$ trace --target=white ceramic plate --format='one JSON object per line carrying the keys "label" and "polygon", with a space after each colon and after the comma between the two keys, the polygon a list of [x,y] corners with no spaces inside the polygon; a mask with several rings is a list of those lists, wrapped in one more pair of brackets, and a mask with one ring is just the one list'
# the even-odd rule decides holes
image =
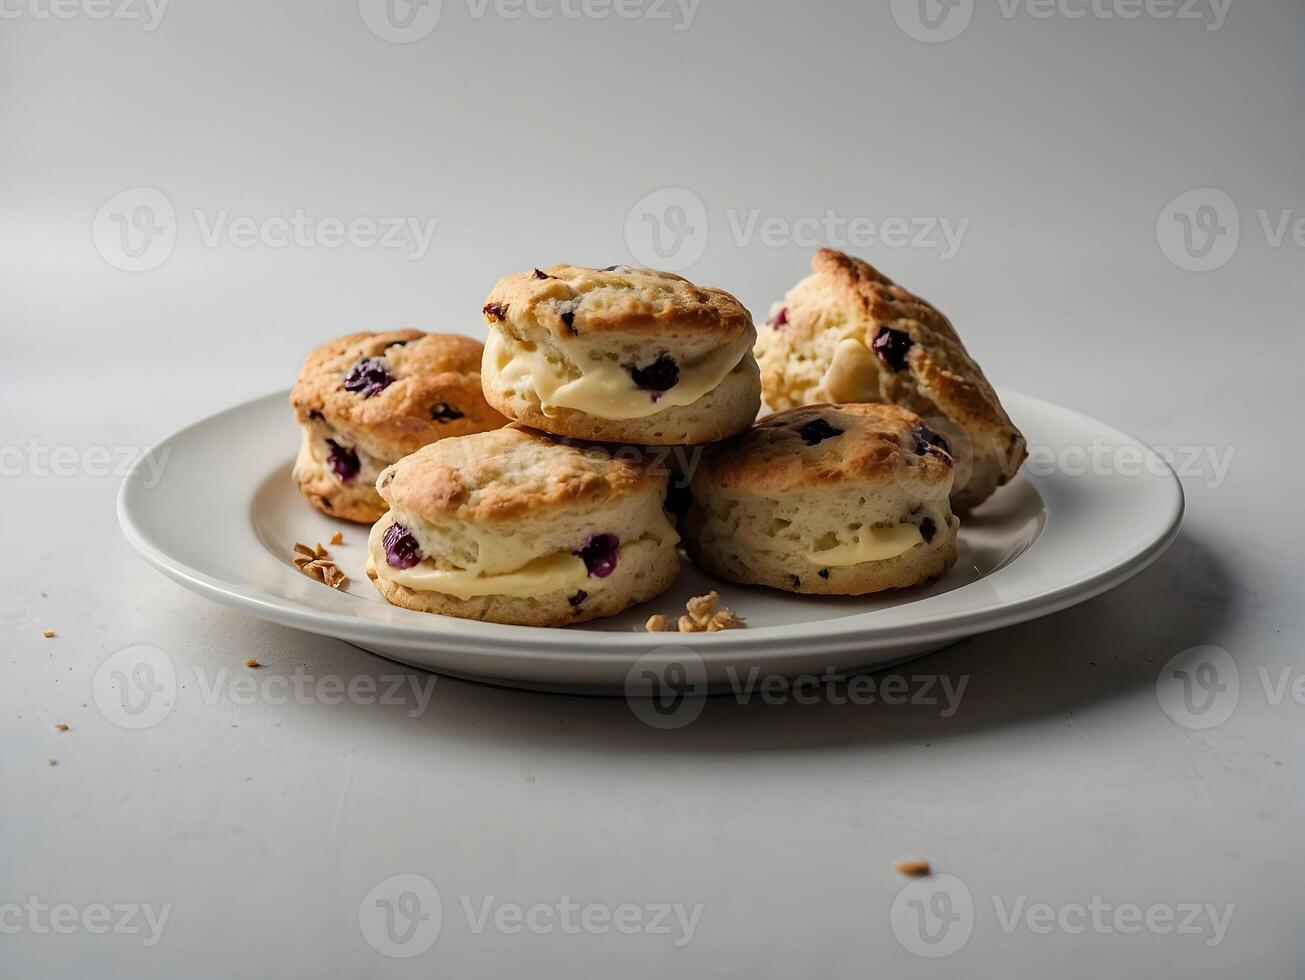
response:
{"label": "white ceramic plate", "polygon": [[[960,534],[960,561],[948,575],[926,587],[861,598],[805,597],[719,582],[688,564],[678,583],[663,596],[618,617],[566,628],[529,628],[455,619],[409,611],[385,604],[364,573],[367,527],[326,519],[301,499],[289,474],[299,435],[283,392],[240,405],[186,428],[153,448],[126,479],[117,501],[121,526],[132,545],[160,571],[201,595],[283,625],[345,640],[393,659],[444,673],[524,687],[592,692],[620,692],[634,669],[691,661],[693,676],[716,689],[753,668],[784,675],[885,666],[973,635],[1052,613],[1101,593],[1134,575],[1161,554],[1177,534],[1184,506],[1179,480],[1152,449],[1116,429],[1050,403],[1008,392],[1002,398],[1035,452],[1022,474],[965,521]],[[682,612],[686,599],[714,588],[750,625],[745,629],[708,634],[648,634],[641,629],[649,614]],[[352,581],[339,593],[301,575],[291,563],[294,542],[326,543],[337,529],[346,542],[329,550]]]}

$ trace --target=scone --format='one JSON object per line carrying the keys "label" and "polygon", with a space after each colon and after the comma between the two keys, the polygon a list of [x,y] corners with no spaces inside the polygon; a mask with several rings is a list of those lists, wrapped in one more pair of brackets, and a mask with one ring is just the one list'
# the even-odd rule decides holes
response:
{"label": "scone", "polygon": [[685,526],[686,547],[692,557],[709,572],[729,580],[807,594],[858,595],[920,584],[947,571],[956,562],[958,521],[948,503],[954,475],[953,463],[935,435],[910,411],[878,403],[800,407],[766,417],[748,431],[709,450],[692,483],[693,502]]}
{"label": "scone", "polygon": [[756,346],[766,404],[776,410],[816,403],[887,402],[911,409],[942,435],[958,466],[952,504],[961,512],[977,506],[1014,475],[1027,455],[1025,439],[1012,422],[977,363],[970,357],[949,320],[934,307],[889,280],[867,263],[834,250],[821,249],[812,262],[814,273],[796,285],[774,308]]}
{"label": "scone", "polygon": [[481,372],[487,400],[505,416],[541,430],[578,439],[649,445],[697,444],[719,440],[748,427],[761,406],[759,374],[752,350],[756,333],[750,314],[733,296],[721,290],[701,288],[674,274],[622,266],[596,269],[559,265],[505,277],[490,292],[482,312],[490,328]]}
{"label": "scone", "polygon": [[611,615],[662,593],[679,575],[678,536],[662,507],[668,479],[664,468],[644,466],[597,447],[579,448],[513,424],[505,429],[436,442],[386,468],[376,487],[391,509],[376,524],[369,538],[368,574],[386,601],[410,609],[508,624],[558,626]]}
{"label": "scone", "polygon": [[384,467],[423,446],[440,439],[499,428],[508,422],[484,401],[479,374],[482,345],[472,338],[454,335],[425,334],[414,329],[378,333],[359,333],[333,340],[314,350],[307,358],[289,398],[304,432],[293,473],[302,493],[317,509],[331,516],[363,523],[373,523],[387,509],[373,486]]}

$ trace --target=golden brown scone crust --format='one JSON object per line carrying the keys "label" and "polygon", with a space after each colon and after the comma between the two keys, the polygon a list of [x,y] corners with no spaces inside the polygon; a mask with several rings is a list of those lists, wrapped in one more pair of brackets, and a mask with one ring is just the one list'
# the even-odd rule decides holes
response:
{"label": "golden brown scone crust", "polygon": [[865,403],[859,404],[805,406],[777,413],[760,420],[752,428],[715,447],[707,456],[703,478],[714,487],[769,494],[803,488],[815,488],[855,481],[872,485],[896,482],[908,467],[914,480],[927,484],[945,484],[950,478],[954,463],[944,450],[928,442],[929,431],[916,414],[893,405]]}
{"label": "golden brown scone crust", "polygon": [[646,466],[597,446],[579,448],[535,430],[512,424],[505,428],[431,444],[388,467],[378,479],[377,490],[393,509],[409,511],[433,522],[446,517],[470,523],[503,522],[527,513],[536,514],[550,508],[598,506],[666,479],[665,471],[657,466]]}
{"label": "golden brown scone crust", "polygon": [[[395,460],[435,440],[498,428],[508,422],[483,399],[480,374],[483,345],[473,338],[457,335],[430,334],[410,329],[375,333],[357,333],[327,342],[308,355],[290,398],[300,425],[307,424],[317,412],[334,428],[366,435],[369,449]],[[343,380],[362,358],[382,357],[395,381],[370,398],[344,389]]]}
{"label": "golden brown scone crust", "polygon": [[934,306],[888,279],[870,264],[827,247],[816,253],[811,266],[822,287],[821,300],[798,312],[784,308],[786,323],[777,323],[773,316],[757,347],[765,399],[774,410],[829,398],[811,374],[796,385],[792,365],[813,356],[819,334],[830,328],[855,337],[869,349],[883,327],[907,334],[912,342],[903,371],[884,371],[882,399],[911,409],[936,424],[940,415],[964,431],[974,459],[974,481],[969,487],[958,484],[954,502],[962,508],[974,507],[1014,475],[1027,455],[1024,438],[1012,422],[978,364],[969,355],[950,321]]}
{"label": "golden brown scone crust", "polygon": [[560,339],[602,332],[649,334],[691,332],[714,335],[722,344],[740,340],[754,328],[749,312],[734,296],[720,289],[700,287],[673,273],[618,265],[600,270],[562,264],[503,277],[490,292],[482,312],[488,324],[503,324],[514,336],[525,336],[544,328]]}

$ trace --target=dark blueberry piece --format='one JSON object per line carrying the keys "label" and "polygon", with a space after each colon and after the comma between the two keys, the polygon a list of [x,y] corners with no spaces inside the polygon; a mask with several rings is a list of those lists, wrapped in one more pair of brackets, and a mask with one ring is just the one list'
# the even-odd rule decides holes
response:
{"label": "dark blueberry piece", "polygon": [[943,437],[926,426],[920,425],[913,432],[915,443],[914,448],[917,455],[925,455],[932,447],[936,447],[946,453],[950,454],[950,450],[947,442]]}
{"label": "dark blueberry piece", "polygon": [[831,425],[825,418],[818,417],[802,426],[797,432],[808,446],[814,446],[827,439],[842,435],[844,431]]}
{"label": "dark blueberry piece", "polygon": [[879,332],[872,344],[873,349],[881,361],[893,372],[899,372],[905,369],[907,354],[914,345],[909,335],[903,332],[884,327]]}
{"label": "dark blueberry piece", "polygon": [[308,413],[308,418],[313,421],[320,421],[324,420],[324,415],[320,412],[316,410],[310,410]]}
{"label": "dark blueberry piece", "polygon": [[791,575],[791,583],[794,588],[801,588],[801,581],[800,577],[796,575]]}
{"label": "dark blueberry piece", "polygon": [[561,318],[565,326],[573,333],[575,332],[573,325],[575,317],[575,313],[571,311],[561,313]]}
{"label": "dark blueberry piece", "polygon": [[508,305],[496,303],[489,303],[482,310],[484,317],[491,323],[497,322],[507,317]]}
{"label": "dark blueberry piece", "polygon": [[545,280],[553,278],[546,273],[536,267],[533,272],[533,274],[536,279]]}
{"label": "dark blueberry piece", "polygon": [[931,542],[936,534],[937,528],[935,522],[930,518],[925,517],[922,521],[919,526],[920,533],[926,543]]}
{"label": "dark blueberry piece", "polygon": [[573,595],[568,598],[568,602],[573,609],[578,609],[583,602],[588,597],[588,593],[583,590],[579,590]]}
{"label": "dark blueberry piece", "polygon": [[605,578],[616,569],[620,540],[615,534],[600,534],[591,538],[577,554],[584,561],[590,577]]}
{"label": "dark blueberry piece", "polygon": [[643,368],[633,367],[627,368],[638,390],[664,392],[674,387],[679,381],[679,369],[675,360],[666,354],[661,354],[653,363]]}
{"label": "dark blueberry piece", "polygon": [[786,307],[782,307],[772,319],[770,323],[773,329],[778,330],[787,326],[788,322],[788,312]]}
{"label": "dark blueberry piece", "polygon": [[349,482],[360,472],[361,466],[358,455],[351,449],[342,446],[333,440],[327,438],[326,442],[329,448],[328,461],[334,474],[343,482]]}
{"label": "dark blueberry piece", "polygon": [[828,568],[823,568],[819,570],[818,574],[821,578],[826,580],[830,578],[830,573]]}
{"label": "dark blueberry piece", "polygon": [[445,403],[437,403],[430,408],[430,416],[432,420],[443,423],[455,421],[463,418],[465,415],[455,408]]}
{"label": "dark blueberry piece", "polygon": [[379,393],[396,380],[389,374],[385,361],[380,358],[364,358],[356,363],[344,380],[343,386],[345,390],[369,398]]}
{"label": "dark blueberry piece", "polygon": [[598,270],[604,272],[612,272],[622,268],[620,265],[612,265]]}
{"label": "dark blueberry piece", "polygon": [[390,566],[402,570],[411,568],[421,562],[422,558],[419,544],[406,527],[397,523],[391,525],[384,533],[382,539],[386,554],[387,562]]}

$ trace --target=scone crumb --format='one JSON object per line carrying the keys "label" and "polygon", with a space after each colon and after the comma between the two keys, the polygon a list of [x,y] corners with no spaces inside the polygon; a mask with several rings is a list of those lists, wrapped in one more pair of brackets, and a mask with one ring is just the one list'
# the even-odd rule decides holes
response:
{"label": "scone crumb", "polygon": [[53,727],[60,732],[66,732],[70,730],[70,726],[65,723],[56,723]]}
{"label": "scone crumb", "polygon": [[327,550],[319,542],[314,549],[297,542],[294,547],[296,556],[293,560],[295,567],[311,578],[338,590],[344,588],[348,583],[348,579],[329,557]]}
{"label": "scone crumb", "polygon": [[256,658],[248,658],[245,662],[245,667],[252,669],[257,669],[263,666]]}
{"label": "scone crumb", "polygon": [[47,629],[42,632],[42,636],[45,638],[54,638],[58,634],[53,630]]}
{"label": "scone crumb", "polygon": [[329,543],[334,546],[343,545],[343,533],[337,530],[333,534]]}
{"label": "scone crumb", "polygon": [[[746,624],[743,619],[721,604],[719,594],[714,590],[706,595],[692,598],[686,604],[688,615],[680,618],[680,632],[720,631],[728,629],[743,628]],[[686,621],[693,625],[686,629]]]}
{"label": "scone crumb", "polygon": [[928,861],[915,859],[897,861],[894,866],[895,870],[905,875],[916,877],[926,876],[930,874],[931,867]]}
{"label": "scone crumb", "polygon": [[54,758],[48,758],[47,762],[50,767],[58,766],[58,760]]}
{"label": "scone crumb", "polygon": [[686,604],[687,615],[681,616],[673,626],[665,615],[658,614],[650,617],[644,628],[649,632],[714,632],[729,629],[743,628],[747,625],[744,620],[722,604],[716,590],[705,595],[692,598]]}

